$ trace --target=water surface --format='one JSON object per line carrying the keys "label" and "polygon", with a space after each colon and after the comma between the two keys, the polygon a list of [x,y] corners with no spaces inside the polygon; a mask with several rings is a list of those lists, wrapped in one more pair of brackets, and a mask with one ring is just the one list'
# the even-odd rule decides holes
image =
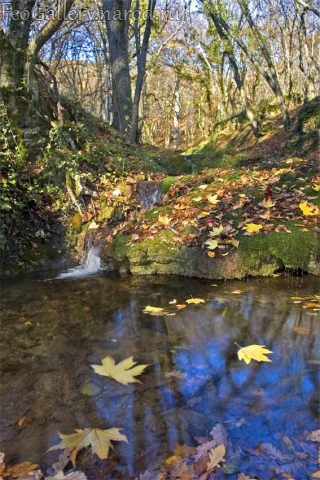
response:
{"label": "water surface", "polygon": [[[162,460],[169,457],[177,444],[197,445],[196,436],[207,436],[216,423],[222,423],[228,432],[237,461],[227,478],[236,478],[239,471],[257,475],[259,479],[284,478],[270,473],[270,468],[285,467],[286,461],[277,459],[257,462],[254,452],[261,442],[270,443],[287,455],[287,465],[292,464],[290,444],[299,452],[306,452],[294,479],[306,479],[309,472],[315,470],[316,448],[307,441],[307,433],[318,428],[318,370],[319,320],[316,309],[304,308],[307,302],[295,303],[291,296],[306,297],[318,294],[318,280],[312,276],[296,277],[285,275],[275,278],[244,281],[216,282],[176,277],[120,277],[107,274],[86,278],[46,280],[32,275],[5,282],[2,291],[1,383],[1,449],[11,463],[28,461],[40,463],[44,469],[57,459],[58,452],[45,453],[48,448],[59,441],[57,431],[67,434],[78,428],[122,428],[130,443],[117,443],[111,459],[122,467],[114,478],[129,478],[136,473],[161,465]],[[130,356],[140,363],[150,364],[141,378],[142,384],[123,386],[113,380],[96,375],[90,365],[99,363],[107,354],[119,361]],[[265,345],[274,352],[271,363],[251,362],[249,366],[238,360],[236,342],[242,346],[253,344]],[[146,304],[176,310],[169,302],[175,299],[179,305],[191,297],[204,299],[206,304],[190,306],[168,317],[151,316],[141,313]],[[23,416],[31,420],[19,427],[18,422]],[[177,370],[179,378],[166,375]]]}

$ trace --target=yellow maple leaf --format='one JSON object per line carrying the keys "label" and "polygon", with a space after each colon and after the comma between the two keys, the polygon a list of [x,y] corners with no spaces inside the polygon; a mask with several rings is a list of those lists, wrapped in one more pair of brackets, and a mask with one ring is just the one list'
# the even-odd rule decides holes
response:
{"label": "yellow maple leaf", "polygon": [[203,218],[210,215],[210,213],[205,211],[203,211],[198,215],[197,219],[198,217],[198,219]]}
{"label": "yellow maple leaf", "polygon": [[268,209],[274,206],[275,204],[271,199],[270,197],[268,200],[264,199],[259,205],[260,205],[265,208]]}
{"label": "yellow maple leaf", "polygon": [[201,196],[197,196],[199,197],[192,198],[192,201],[196,202],[200,202],[202,199],[202,197]]}
{"label": "yellow maple leaf", "polygon": [[263,228],[263,225],[261,224],[247,223],[242,229],[247,231],[249,233],[253,233],[257,232]]}
{"label": "yellow maple leaf", "polygon": [[320,184],[313,184],[312,189],[313,187],[313,190],[318,192],[319,190],[320,192]]}
{"label": "yellow maple leaf", "polygon": [[171,218],[167,215],[159,215],[158,220],[160,223],[166,226],[170,224],[172,220],[172,218]]}
{"label": "yellow maple leaf", "polygon": [[259,362],[263,361],[266,362],[271,362],[271,360],[265,354],[274,353],[263,346],[259,345],[248,345],[250,346],[239,348],[241,349],[237,351],[239,360],[244,360],[246,364],[249,364],[252,359],[253,359]]}
{"label": "yellow maple leaf", "polygon": [[114,358],[107,356],[101,360],[102,365],[91,365],[97,374],[115,379],[115,380],[124,385],[127,385],[134,382],[141,383],[138,379],[134,378],[134,377],[142,374],[144,370],[149,364],[133,366],[138,362],[133,362],[133,357],[130,357],[116,364]]}
{"label": "yellow maple leaf", "polygon": [[208,240],[205,242],[205,246],[206,244],[209,250],[213,250],[217,248],[218,244],[217,240],[216,240],[210,239],[212,240]]}
{"label": "yellow maple leaf", "polygon": [[221,234],[224,229],[225,228],[221,225],[217,228],[212,228],[212,229],[209,233],[210,236],[213,237],[218,236]]}
{"label": "yellow maple leaf", "polygon": [[205,300],[197,298],[193,298],[186,300],[186,303],[189,304],[198,304],[205,303]]}
{"label": "yellow maple leaf", "polygon": [[310,204],[307,203],[307,202],[303,202],[299,204],[299,207],[303,214],[303,215],[308,216],[313,216],[318,215],[319,211],[319,209],[316,205]]}
{"label": "yellow maple leaf", "polygon": [[207,198],[209,202],[213,204],[214,205],[215,205],[220,201],[217,197],[219,196],[215,195],[209,195]]}
{"label": "yellow maple leaf", "polygon": [[111,441],[123,441],[128,443],[126,436],[120,433],[120,429],[114,428],[103,430],[95,428],[88,428],[83,430],[76,430],[74,434],[66,435],[59,433],[60,438],[62,441],[58,444],[51,447],[48,451],[63,449],[74,449],[74,453],[73,458],[75,459],[77,452],[82,449],[91,445],[93,454],[94,452],[101,459],[108,459],[109,449],[113,447]]}

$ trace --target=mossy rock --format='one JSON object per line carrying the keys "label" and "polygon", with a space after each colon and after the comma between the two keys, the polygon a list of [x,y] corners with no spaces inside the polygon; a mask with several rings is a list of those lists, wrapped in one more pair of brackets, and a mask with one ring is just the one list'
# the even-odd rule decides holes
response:
{"label": "mossy rock", "polygon": [[130,236],[120,235],[106,248],[105,256],[112,260],[119,269],[123,265],[133,274],[172,274],[190,277],[217,279],[239,279],[249,276],[269,276],[282,269],[300,269],[316,275],[320,273],[319,253],[318,248],[319,243],[317,235],[312,232],[302,232],[298,229],[292,228],[292,234],[284,232],[279,233],[273,232],[268,234],[241,238],[239,249],[222,258],[210,258],[205,251],[199,248],[177,245],[172,240],[173,233],[164,230],[158,237],[140,242],[132,242]]}

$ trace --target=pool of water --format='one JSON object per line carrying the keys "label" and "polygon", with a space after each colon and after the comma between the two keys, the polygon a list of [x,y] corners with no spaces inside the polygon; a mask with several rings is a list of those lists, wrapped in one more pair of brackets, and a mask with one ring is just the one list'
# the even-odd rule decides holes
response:
{"label": "pool of water", "polygon": [[[254,475],[260,479],[283,478],[283,473],[294,473],[295,480],[304,479],[316,469],[316,445],[307,439],[309,432],[318,428],[319,311],[307,306],[309,300],[295,300],[290,297],[312,297],[320,292],[318,280],[312,276],[294,277],[286,274],[276,278],[221,282],[175,277],[122,277],[112,274],[103,274],[86,278],[55,279],[48,273],[42,278],[31,276],[5,281],[2,288],[1,384],[1,451],[5,452],[7,462],[16,463],[25,461],[38,462],[45,471],[58,457],[59,452],[46,453],[48,448],[59,441],[58,432],[68,434],[79,428],[121,428],[129,443],[117,443],[110,459],[119,467],[111,478],[132,478],[139,472],[156,468],[171,455],[177,444],[198,445],[196,437],[208,436],[213,427],[219,423],[226,428],[234,460],[219,474],[235,480],[239,471]],[[141,384],[122,385],[111,379],[97,375],[90,366],[108,355],[119,361],[132,355],[138,363],[151,364],[140,377]],[[254,361],[247,365],[237,359],[238,345],[261,344],[272,350],[272,363],[258,363]],[[101,472],[105,463],[86,451],[79,460],[87,469],[88,478],[108,478],[94,473],[98,464]],[[176,316],[150,316],[141,312],[147,304],[175,311]],[[181,304],[191,297],[204,299],[206,303],[177,310],[171,300]],[[272,444],[281,454],[258,457],[258,448],[264,444]]]}

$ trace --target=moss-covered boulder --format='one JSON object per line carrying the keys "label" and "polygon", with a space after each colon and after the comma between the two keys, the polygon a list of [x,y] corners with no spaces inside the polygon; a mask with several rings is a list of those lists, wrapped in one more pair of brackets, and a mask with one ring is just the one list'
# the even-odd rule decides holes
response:
{"label": "moss-covered boulder", "polygon": [[318,245],[318,238],[314,232],[302,232],[297,229],[290,234],[284,232],[278,233],[272,232],[266,235],[260,235],[252,237],[243,237],[240,242],[239,249],[224,257],[210,258],[204,249],[184,246],[175,243],[172,239],[173,234],[169,231],[163,231],[158,237],[140,242],[133,242],[129,236],[119,235],[114,240],[107,248],[104,253],[105,257],[112,260],[116,268],[129,271],[133,274],[172,274],[193,277],[216,279],[237,279],[249,276],[267,276],[283,269],[299,269],[316,275],[320,274],[320,269]]}

